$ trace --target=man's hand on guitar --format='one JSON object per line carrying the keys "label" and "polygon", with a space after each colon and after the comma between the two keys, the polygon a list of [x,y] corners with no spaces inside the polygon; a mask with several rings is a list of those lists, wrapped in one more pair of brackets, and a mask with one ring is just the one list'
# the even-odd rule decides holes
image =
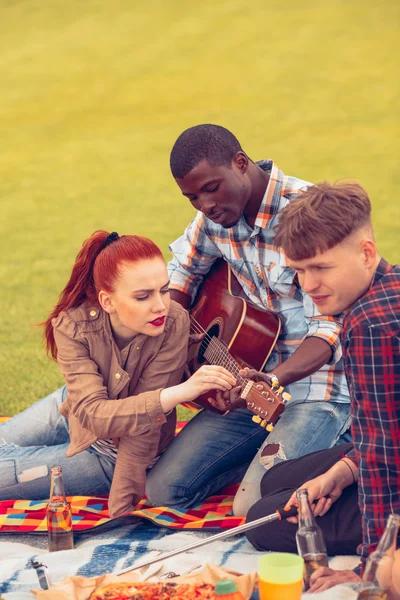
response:
{"label": "man's hand on guitar", "polygon": [[[208,401],[213,408],[219,411],[224,412],[237,408],[246,407],[246,401],[239,396],[243,386],[236,386],[230,390],[223,392],[217,392],[215,399],[210,397],[209,396]],[[272,385],[272,381],[268,374],[249,368],[244,368],[239,371],[240,376],[245,379],[249,379],[256,382],[261,381],[266,383],[270,386]]]}
{"label": "man's hand on guitar", "polygon": [[218,391],[216,393],[216,399],[209,397],[208,401],[213,408],[218,410],[222,412],[225,412],[235,408],[246,407],[246,401],[241,398],[240,393],[243,386],[236,386],[229,390],[224,392]]}
{"label": "man's hand on guitar", "polygon": [[272,380],[269,374],[252,369],[246,367],[246,368],[240,370],[239,373],[240,376],[246,379],[249,379],[253,381],[257,382],[261,381],[267,383],[270,387],[272,384]]}

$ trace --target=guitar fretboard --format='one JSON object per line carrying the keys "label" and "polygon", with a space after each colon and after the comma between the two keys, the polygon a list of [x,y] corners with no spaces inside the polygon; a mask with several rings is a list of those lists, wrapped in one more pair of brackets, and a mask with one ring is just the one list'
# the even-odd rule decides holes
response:
{"label": "guitar fretboard", "polygon": [[234,375],[237,381],[237,385],[244,385],[249,381],[239,375],[240,367],[238,364],[230,354],[223,342],[216,337],[212,337],[208,342],[207,348],[204,353],[204,356],[210,364],[221,366],[228,370],[233,375]]}

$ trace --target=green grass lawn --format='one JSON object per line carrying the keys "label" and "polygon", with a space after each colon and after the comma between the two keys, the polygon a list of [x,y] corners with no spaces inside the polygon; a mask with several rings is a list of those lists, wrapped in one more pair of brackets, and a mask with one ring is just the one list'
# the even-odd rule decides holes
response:
{"label": "green grass lawn", "polygon": [[311,181],[349,177],[359,179],[369,192],[374,206],[374,221],[379,248],[388,260],[398,262],[399,190],[399,107],[398,47],[400,6],[396,0],[367,3],[360,0],[248,1],[238,0],[189,3],[182,0],[110,1],[15,0],[0,3],[1,100],[0,105],[1,292],[0,297],[0,414],[14,414],[63,383],[56,365],[46,358],[41,342],[41,331],[34,325],[45,318],[65,282],[81,242],[97,228],[147,235],[157,241],[168,258],[168,243],[180,234],[194,212],[182,197],[169,173],[168,158],[172,144],[183,128],[210,121],[227,127],[237,135],[251,159],[273,158],[286,173]]}

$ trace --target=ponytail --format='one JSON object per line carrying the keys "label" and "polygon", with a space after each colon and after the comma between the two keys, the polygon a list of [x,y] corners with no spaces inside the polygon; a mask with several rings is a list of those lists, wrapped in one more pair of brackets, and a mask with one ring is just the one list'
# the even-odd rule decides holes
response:
{"label": "ponytail", "polygon": [[101,289],[108,292],[112,292],[116,280],[119,274],[120,265],[124,263],[134,263],[140,260],[152,259],[157,257],[164,261],[162,252],[154,242],[145,237],[134,235],[124,235],[120,237],[114,232],[110,234],[100,229],[84,242],[81,249],[76,258],[69,281],[60,295],[59,300],[46,320],[39,325],[45,326],[43,337],[47,352],[55,361],[57,357],[57,348],[55,342],[53,328],[51,321],[63,311],[80,306],[86,299],[90,302],[98,302],[97,297],[98,293]]}
{"label": "ponytail", "polygon": [[57,348],[55,342],[53,328],[51,321],[63,311],[80,306],[86,299],[93,301],[97,301],[97,295],[93,278],[93,272],[95,260],[102,250],[109,233],[100,229],[94,233],[91,237],[84,241],[83,245],[76,258],[69,281],[61,293],[57,303],[48,317],[41,325],[45,327],[43,337],[47,352],[55,361],[57,357]]}

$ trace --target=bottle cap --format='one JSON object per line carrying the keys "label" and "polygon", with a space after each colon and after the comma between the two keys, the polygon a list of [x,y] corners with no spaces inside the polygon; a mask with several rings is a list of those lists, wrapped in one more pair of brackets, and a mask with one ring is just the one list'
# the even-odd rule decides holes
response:
{"label": "bottle cap", "polygon": [[50,468],[50,470],[52,475],[58,475],[62,474],[62,467],[58,465],[55,465]]}
{"label": "bottle cap", "polygon": [[214,594],[217,595],[215,596],[229,594],[238,591],[238,588],[236,584],[233,580],[227,579],[223,579],[225,580],[220,580],[216,582]]}

